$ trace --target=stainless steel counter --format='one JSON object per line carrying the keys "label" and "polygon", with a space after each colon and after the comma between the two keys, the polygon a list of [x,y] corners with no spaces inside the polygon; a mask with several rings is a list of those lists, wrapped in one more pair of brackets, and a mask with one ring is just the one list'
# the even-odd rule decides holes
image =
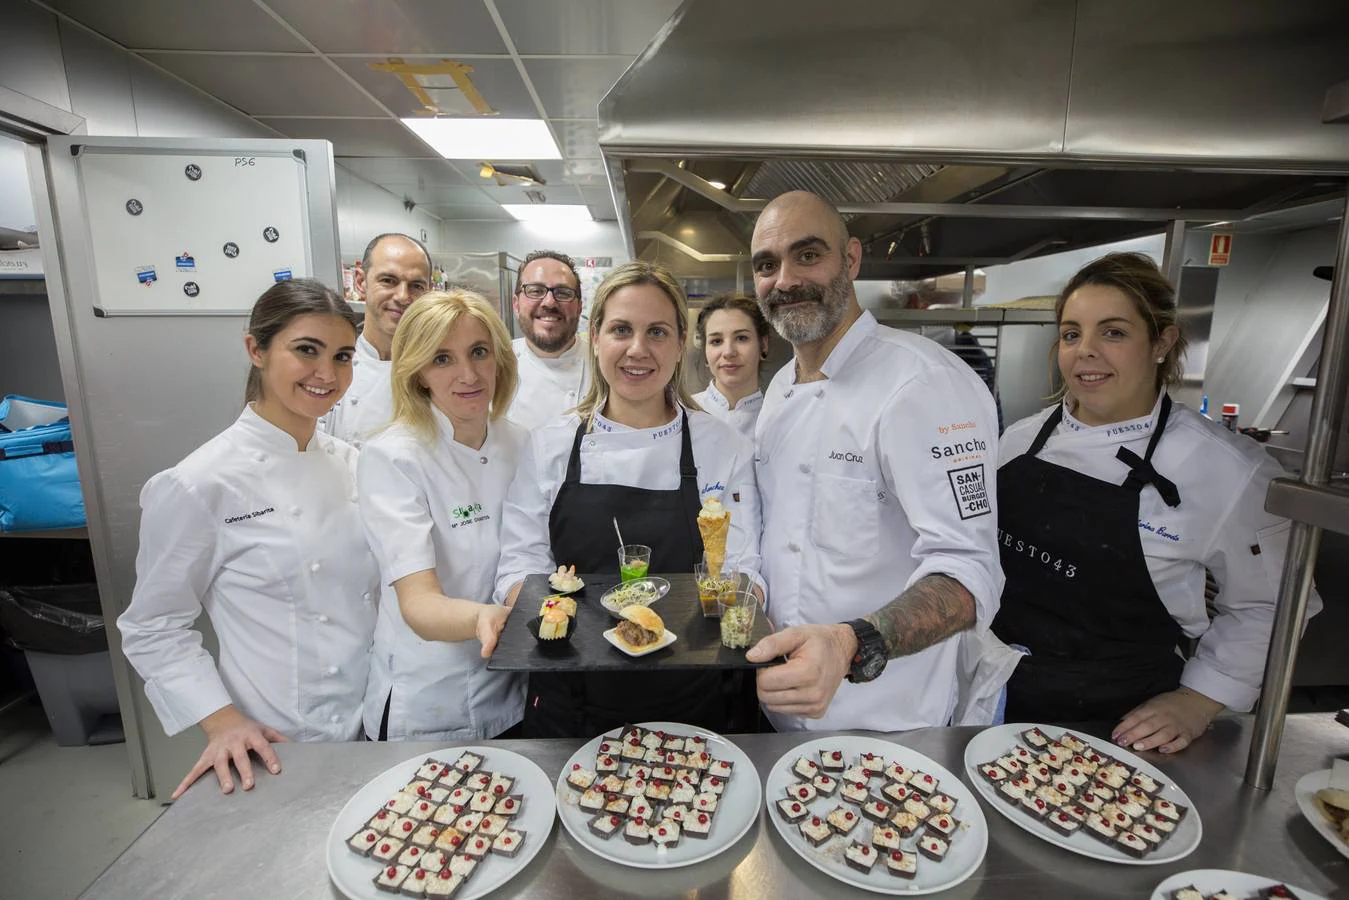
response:
{"label": "stainless steel counter", "polygon": [[[1305,772],[1328,767],[1333,756],[1349,753],[1349,730],[1327,714],[1289,716],[1273,792],[1263,794],[1241,781],[1252,727],[1250,716],[1222,719],[1203,739],[1174,759],[1151,754],[1151,760],[1187,792],[1204,819],[1203,842],[1189,857],[1169,865],[1133,866],[1098,862],[1046,844],[985,807],[990,838],[986,860],[968,881],[940,895],[945,898],[1000,897],[1148,897],[1153,887],[1170,874],[1196,868],[1236,869],[1284,880],[1332,897],[1349,898],[1349,863],[1301,817],[1293,797],[1293,784]],[[288,744],[277,747],[285,770],[275,778],[262,772],[253,792],[221,796],[212,778],[203,779],[162,815],[82,896],[135,900],[175,898],[341,898],[326,876],[325,841],[332,821],[349,798],[372,777],[399,761],[433,751],[444,745],[426,743]],[[798,858],[761,816],[758,826],[718,858],[687,868],[655,873],[605,862],[577,845],[556,821],[543,852],[493,897],[562,898],[796,898],[858,898],[878,896],[835,881]],[[964,747],[977,728],[944,728],[896,734],[889,739],[925,754],[961,776]],[[532,758],[553,780],[581,741],[503,741],[503,746]],[[777,758],[803,738],[799,734],[732,736],[764,777]]]}

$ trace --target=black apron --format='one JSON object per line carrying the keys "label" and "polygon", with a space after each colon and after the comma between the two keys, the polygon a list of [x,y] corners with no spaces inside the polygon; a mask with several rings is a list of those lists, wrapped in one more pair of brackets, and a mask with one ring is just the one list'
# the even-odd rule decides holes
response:
{"label": "black apron", "polygon": [[1151,467],[1151,458],[1168,420],[1172,401],[1164,396],[1155,430],[1142,459],[1122,446],[1116,455],[1132,468],[1124,484],[1114,485],[1038,459],[1037,455],[1062,418],[1061,406],[1050,416],[1025,454],[1006,463],[998,472],[999,550],[1006,583],[992,629],[1003,642],[1027,646],[1032,654],[1019,662],[1008,684],[1006,721],[1056,722],[1116,720],[1155,695],[1177,688],[1184,662],[1177,652],[1184,633],[1162,603],[1150,576],[1142,549],[1138,514],[1141,489],[1152,483],[1170,507],[1181,502],[1174,485]]}
{"label": "black apron", "polygon": [[[581,482],[580,449],[587,432],[584,420],[577,429],[565,477],[550,512],[549,527],[552,558],[587,573],[617,572],[618,558],[612,518],[621,518],[624,540],[651,546],[650,572],[691,572],[704,551],[696,519],[701,506],[687,414],[682,412],[680,487],[667,491]],[[744,681],[737,673],[685,671],[668,672],[539,673],[530,675],[522,730],[526,738],[591,737],[627,723],[641,721],[674,721],[725,733],[732,726],[731,715]]]}

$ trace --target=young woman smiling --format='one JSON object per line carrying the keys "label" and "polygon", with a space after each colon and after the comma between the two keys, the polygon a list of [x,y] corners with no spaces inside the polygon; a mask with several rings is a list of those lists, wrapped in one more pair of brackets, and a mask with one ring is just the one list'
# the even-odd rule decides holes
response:
{"label": "young woman smiling", "polygon": [[485,665],[509,610],[492,602],[503,498],[514,473],[525,432],[504,417],[516,388],[516,359],[504,324],[488,302],[468,290],[424,293],[405,312],[392,341],[393,424],[364,443],[358,470],[362,519],[380,567],[382,592],[364,712],[366,734],[373,739],[447,740],[496,738],[521,719],[524,682],[516,675],[487,671]]}
{"label": "young woman smiling", "polygon": [[[1070,279],[1057,300],[1057,364],[1064,383],[1062,403],[1010,426],[1000,442],[998,489],[999,544],[1006,585],[992,629],[1001,640],[1029,648],[1008,685],[1007,721],[1111,720],[1113,740],[1137,750],[1179,751],[1198,737],[1223,707],[1246,712],[1258,698],[1289,523],[1263,511],[1268,482],[1283,472],[1261,447],[1171,400],[1165,388],[1180,381],[1185,344],[1173,290],[1150,257],[1116,252],[1089,264]],[[1204,605],[1205,568],[1220,586],[1212,620]],[[1179,648],[1195,639],[1198,645],[1187,660]]]}
{"label": "young woman smiling", "polygon": [[[354,314],[336,293],[318,281],[299,279],[274,284],[254,304],[244,342],[251,364],[245,395],[248,404],[233,424],[174,467],[156,475],[144,484],[136,583],[129,608],[118,619],[125,655],[145,681],[146,694],[169,736],[199,724],[209,740],[198,762],[171,796],[175,799],[206,771],[215,769],[222,793],[233,791],[232,763],[245,790],[254,786],[250,750],[275,774],[281,766],[270,744],[279,741],[351,740],[357,738],[376,608],[371,601],[378,573],[362,532],[356,504],[356,449],[316,430],[318,418],[330,410],[350,384],[357,335]],[[219,639],[218,661],[211,659],[191,625],[205,610]]]}
{"label": "young woman smiling", "polygon": [[[729,425],[700,410],[681,385],[688,317],[685,293],[667,270],[644,261],[618,266],[599,287],[592,303],[588,349],[590,389],[576,411],[531,431],[505,504],[497,591],[512,604],[526,574],[552,572],[559,563],[583,573],[618,573],[617,541],[611,523],[616,516],[626,540],[651,546],[650,573],[691,572],[704,551],[696,521],[704,497],[719,497],[732,515],[726,558],[758,582],[759,509],[750,443]],[[734,722],[743,730],[757,724],[747,720],[738,681],[715,674],[678,673],[634,675],[549,675],[530,679],[523,728],[526,737],[588,737],[629,721],[668,719],[722,731]]]}
{"label": "young woman smiling", "polygon": [[759,379],[761,362],[767,359],[770,327],[754,298],[737,295],[722,295],[712,299],[700,310],[695,327],[695,344],[703,351],[712,379],[707,388],[693,398],[702,409],[732,424],[739,432],[752,440],[756,421],[763,402]]}

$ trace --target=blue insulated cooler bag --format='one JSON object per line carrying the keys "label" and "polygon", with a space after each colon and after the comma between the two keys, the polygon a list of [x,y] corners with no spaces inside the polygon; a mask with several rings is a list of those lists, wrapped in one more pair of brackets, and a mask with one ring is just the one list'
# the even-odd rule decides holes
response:
{"label": "blue insulated cooler bag", "polygon": [[86,519],[67,410],[65,404],[11,395],[0,401],[0,531],[26,531],[83,527]]}

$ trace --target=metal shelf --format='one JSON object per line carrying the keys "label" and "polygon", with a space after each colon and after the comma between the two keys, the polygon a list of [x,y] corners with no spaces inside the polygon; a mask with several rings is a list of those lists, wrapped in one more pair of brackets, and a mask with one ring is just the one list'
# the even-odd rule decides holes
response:
{"label": "metal shelf", "polygon": [[1330,487],[1309,485],[1293,479],[1280,478],[1272,481],[1266,497],[1265,508],[1270,513],[1327,530],[1349,535],[1349,490],[1339,486]]}

